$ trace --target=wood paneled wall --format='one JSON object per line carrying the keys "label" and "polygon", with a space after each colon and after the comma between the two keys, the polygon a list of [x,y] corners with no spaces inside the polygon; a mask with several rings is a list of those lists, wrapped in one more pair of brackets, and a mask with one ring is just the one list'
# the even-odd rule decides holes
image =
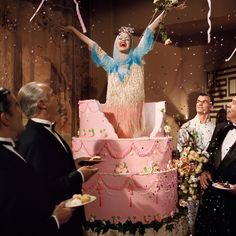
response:
{"label": "wood paneled wall", "polygon": [[[0,0],[0,56],[1,60],[0,67],[0,86],[9,88],[16,94],[21,86],[26,83],[32,81],[38,81],[48,83],[59,94],[60,106],[60,116],[57,123],[57,128],[67,139],[70,143],[71,136],[77,133],[78,125],[78,116],[77,103],[79,99],[86,98],[89,84],[89,57],[87,48],[79,43],[81,42],[75,38],[70,34],[62,32],[59,28],[60,25],[73,25],[80,28],[74,5],[69,6],[61,1],[50,5],[50,1],[46,2],[35,17],[31,23],[29,20],[38,6],[38,2],[34,4],[29,1],[15,0]],[[86,23],[88,23],[88,4],[85,0],[81,5],[83,9],[83,17]]]}

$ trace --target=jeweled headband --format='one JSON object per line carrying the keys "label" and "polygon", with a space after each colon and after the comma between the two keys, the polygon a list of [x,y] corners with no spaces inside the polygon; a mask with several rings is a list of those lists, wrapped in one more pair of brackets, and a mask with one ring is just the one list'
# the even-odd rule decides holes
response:
{"label": "jeweled headband", "polygon": [[134,32],[134,28],[123,26],[118,30],[120,34],[121,33],[123,32],[124,33],[128,33],[126,34],[132,35]]}

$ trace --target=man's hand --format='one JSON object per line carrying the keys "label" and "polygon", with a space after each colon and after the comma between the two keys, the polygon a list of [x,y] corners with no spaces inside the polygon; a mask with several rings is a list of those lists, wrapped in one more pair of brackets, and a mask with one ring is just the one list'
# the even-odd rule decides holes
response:
{"label": "man's hand", "polygon": [[71,217],[74,210],[74,208],[69,208],[65,207],[65,202],[61,202],[58,206],[56,206],[53,212],[53,214],[57,219],[60,225],[65,224]]}
{"label": "man's hand", "polygon": [[236,195],[236,184],[235,184],[233,185],[232,186],[232,187],[230,191],[232,194]]}
{"label": "man's hand", "polygon": [[210,173],[208,171],[204,171],[200,176],[200,182],[201,186],[204,190],[209,186],[209,182],[212,182],[212,178]]}
{"label": "man's hand", "polygon": [[101,157],[99,156],[94,156],[92,157],[81,157],[76,160],[75,163],[78,169],[79,168],[83,166],[90,166],[101,163],[103,161]]}
{"label": "man's hand", "polygon": [[94,166],[82,166],[84,167],[80,167],[79,169],[82,173],[84,177],[84,181],[86,181],[96,173],[98,172],[98,168],[92,167]]}

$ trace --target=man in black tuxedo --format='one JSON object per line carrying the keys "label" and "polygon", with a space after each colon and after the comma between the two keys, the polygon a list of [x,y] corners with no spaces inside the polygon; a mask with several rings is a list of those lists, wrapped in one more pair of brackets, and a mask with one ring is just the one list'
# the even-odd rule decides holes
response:
{"label": "man in black tuxedo", "polygon": [[21,119],[21,111],[15,98],[8,89],[0,88],[0,235],[5,236],[15,236],[22,235],[27,236],[38,235],[58,235],[60,225],[68,221],[72,214],[72,210],[69,208],[65,208],[64,203],[62,203],[53,211],[48,200],[51,200],[51,190],[49,193],[47,186],[35,173],[30,165],[28,165],[24,158],[14,150],[14,141],[18,135],[24,130]]}
{"label": "man in black tuxedo", "polygon": [[[59,107],[58,104],[58,99],[51,88],[46,84],[34,82],[30,82],[21,88],[18,94],[18,100],[21,107],[26,116],[29,118],[26,128],[19,140],[18,150],[34,168],[36,172],[50,181],[54,181],[60,194],[64,189],[67,194],[67,198],[71,198],[73,194],[81,193],[82,183],[96,173],[98,169],[92,166],[84,166],[76,170],[76,168],[70,148],[64,140],[54,129],[54,123],[58,114]],[[79,207],[73,214],[73,217],[65,224],[60,228],[61,235],[82,235],[82,221],[85,220],[83,207]],[[61,199],[55,199],[55,204],[56,202],[64,199],[65,195],[61,195]],[[58,198],[59,194],[56,195]]]}
{"label": "man in black tuxedo", "polygon": [[[208,151],[210,155],[209,161],[204,168],[204,171],[201,175],[200,179],[201,185],[204,190],[200,205],[196,223],[195,226],[195,235],[203,236],[226,235],[236,235],[236,226],[235,222],[236,216],[236,98],[235,96],[227,106],[227,118],[229,122],[223,124],[219,124],[216,128],[209,146]],[[214,182],[228,182],[233,185],[231,189],[227,190],[215,188],[212,184]]]}

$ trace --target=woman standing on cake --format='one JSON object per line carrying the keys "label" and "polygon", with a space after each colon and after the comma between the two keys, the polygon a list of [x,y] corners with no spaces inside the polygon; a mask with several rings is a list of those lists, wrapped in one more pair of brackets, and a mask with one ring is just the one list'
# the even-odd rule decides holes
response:
{"label": "woman standing on cake", "polygon": [[92,51],[92,59],[98,66],[102,66],[108,74],[108,83],[106,101],[103,112],[104,112],[106,116],[113,126],[119,138],[128,138],[139,137],[144,130],[143,109],[143,105],[145,97],[144,88],[144,83],[143,58],[152,48],[155,33],[158,26],[166,14],[164,10],[146,29],[136,49],[132,47],[132,37],[133,29],[129,27],[122,27],[119,29],[119,33],[114,42],[113,57],[108,56],[106,52],[95,42],[80,32],[72,26],[61,27],[66,31],[72,32],[88,45],[88,49]]}

